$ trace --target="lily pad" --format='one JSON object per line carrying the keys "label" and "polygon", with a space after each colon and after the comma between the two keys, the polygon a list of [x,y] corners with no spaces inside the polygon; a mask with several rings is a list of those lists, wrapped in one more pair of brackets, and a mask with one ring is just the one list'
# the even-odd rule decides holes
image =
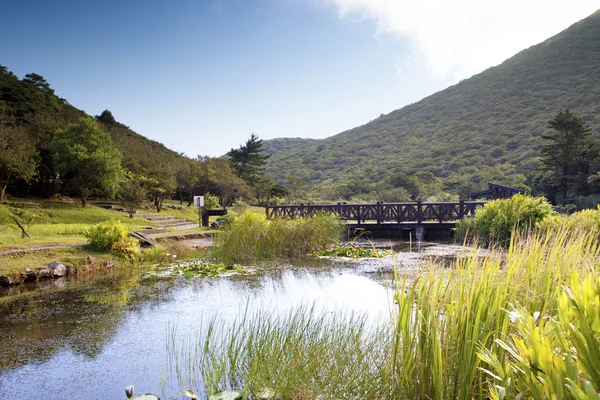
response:
{"label": "lily pad", "polygon": [[209,396],[209,400],[242,400],[242,396],[239,392],[222,391]]}

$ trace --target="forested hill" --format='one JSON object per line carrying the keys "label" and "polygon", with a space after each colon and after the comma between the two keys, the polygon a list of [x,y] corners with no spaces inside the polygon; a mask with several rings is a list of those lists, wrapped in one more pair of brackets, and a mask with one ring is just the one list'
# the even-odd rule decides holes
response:
{"label": "forested hill", "polygon": [[419,171],[428,171],[440,178],[446,190],[464,193],[472,189],[483,189],[488,181],[511,184],[526,183],[525,177],[539,164],[539,150],[543,140],[540,135],[548,131],[546,124],[561,109],[568,108],[590,124],[596,136],[600,135],[600,10],[543,43],[531,47],[498,65],[411,105],[384,115],[364,125],[322,140],[280,139],[265,141],[265,151],[273,153],[267,171],[280,181],[285,182],[291,177],[304,179],[313,188],[324,188],[332,184],[378,182],[395,175],[410,175]]}
{"label": "forested hill", "polygon": [[[55,94],[50,84],[40,75],[31,72],[21,79],[0,64],[0,125],[20,126],[25,127],[34,141],[36,149],[41,159],[38,174],[29,187],[31,192],[22,195],[33,195],[46,196],[56,192],[55,182],[52,178],[55,173],[52,163],[50,144],[55,133],[59,129],[65,128],[68,124],[73,123],[86,114]],[[123,155],[123,168],[149,177],[175,175],[178,165],[186,159],[182,156],[159,143],[134,132],[126,126],[116,121],[109,111],[95,117],[111,135],[115,144]]]}

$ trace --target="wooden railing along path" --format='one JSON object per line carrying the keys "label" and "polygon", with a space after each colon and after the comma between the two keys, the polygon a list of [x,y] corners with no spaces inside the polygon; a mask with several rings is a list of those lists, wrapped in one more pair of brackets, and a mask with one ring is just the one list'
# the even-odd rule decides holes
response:
{"label": "wooden railing along path", "polygon": [[465,217],[474,215],[477,208],[486,204],[482,201],[434,202],[422,202],[418,201],[409,203],[386,203],[366,204],[350,204],[340,203],[329,205],[314,205],[310,204],[290,205],[266,205],[266,212],[267,218],[294,218],[312,216],[322,212],[334,213],[344,220],[350,222],[354,221],[358,224],[371,223],[381,224],[385,223],[389,224],[394,223],[398,224],[407,223],[436,223],[440,224],[459,221]]}

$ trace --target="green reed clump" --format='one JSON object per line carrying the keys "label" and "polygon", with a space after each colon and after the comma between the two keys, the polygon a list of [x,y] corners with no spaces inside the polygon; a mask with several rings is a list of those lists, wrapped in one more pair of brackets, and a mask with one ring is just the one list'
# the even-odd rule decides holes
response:
{"label": "green reed clump", "polygon": [[225,390],[234,390],[240,392],[244,399],[255,398],[266,391],[275,394],[274,399],[393,399],[393,387],[388,367],[391,348],[390,323],[374,325],[361,316],[349,314],[345,315],[317,312],[313,309],[302,307],[285,315],[258,313],[248,316],[228,327],[213,321],[205,333],[194,335],[185,343],[175,340],[175,333],[167,344],[170,369],[174,370],[181,387],[208,395]]}
{"label": "green reed clump", "polygon": [[338,218],[330,214],[317,215],[311,218],[287,219],[277,219],[269,220],[263,215],[246,212],[227,225],[223,231],[216,235],[212,253],[222,261],[228,264],[235,263],[245,264],[276,259],[300,257],[338,243],[342,232],[343,227]]}
{"label": "green reed clump", "polygon": [[543,235],[515,236],[507,253],[498,253],[489,257],[481,258],[474,255],[458,259],[454,267],[444,271],[431,271],[412,281],[405,280],[399,284],[396,296],[398,311],[394,349],[392,357],[393,370],[403,399],[467,399],[488,397],[488,377],[482,369],[479,350],[494,348],[496,357],[504,360],[506,350],[493,344],[498,340],[506,340],[515,330],[509,322],[508,310],[514,305],[537,311],[542,315],[554,315],[557,311],[558,299],[557,292],[575,274],[597,270],[600,253],[596,239],[589,235],[571,235],[566,229],[549,236]]}

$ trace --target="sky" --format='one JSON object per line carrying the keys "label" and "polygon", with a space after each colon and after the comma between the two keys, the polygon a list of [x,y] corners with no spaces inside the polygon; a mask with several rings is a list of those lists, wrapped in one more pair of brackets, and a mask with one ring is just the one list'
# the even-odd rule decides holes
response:
{"label": "sky", "polygon": [[138,133],[194,158],[199,155],[219,156],[244,143],[253,133],[264,139],[283,137],[325,138],[360,125],[423,98],[482,71],[563,30],[600,8],[599,0],[515,0],[493,1],[471,0],[257,0],[0,0],[0,63],[20,77],[32,71],[43,76],[59,96],[93,116],[108,108],[117,120]]}

